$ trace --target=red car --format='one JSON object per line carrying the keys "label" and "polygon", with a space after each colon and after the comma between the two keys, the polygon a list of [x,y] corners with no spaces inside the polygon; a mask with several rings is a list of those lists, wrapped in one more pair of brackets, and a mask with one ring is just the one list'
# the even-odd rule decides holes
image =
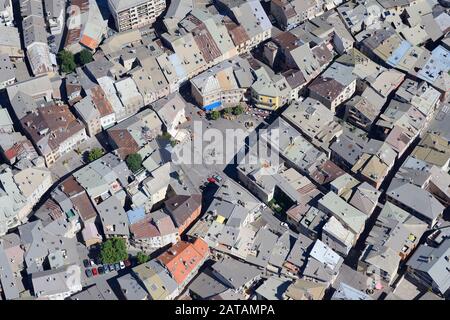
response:
{"label": "red car", "polygon": [[124,263],[126,267],[130,267],[131,265],[130,259],[129,261],[128,259],[124,261]]}
{"label": "red car", "polygon": [[214,177],[210,177],[206,180],[210,183],[216,183],[216,179],[212,178]]}
{"label": "red car", "polygon": [[98,275],[98,271],[97,268],[92,268],[92,272],[93,276],[94,276]]}

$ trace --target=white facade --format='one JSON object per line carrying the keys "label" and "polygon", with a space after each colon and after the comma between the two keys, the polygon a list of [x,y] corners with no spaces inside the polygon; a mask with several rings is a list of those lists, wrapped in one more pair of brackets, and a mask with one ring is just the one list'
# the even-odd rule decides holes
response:
{"label": "white facade", "polygon": [[161,13],[165,10],[166,4],[165,0],[127,0],[129,1],[121,0],[108,0],[108,5],[111,13],[114,19],[117,30],[120,32],[127,30],[140,28],[152,24]]}

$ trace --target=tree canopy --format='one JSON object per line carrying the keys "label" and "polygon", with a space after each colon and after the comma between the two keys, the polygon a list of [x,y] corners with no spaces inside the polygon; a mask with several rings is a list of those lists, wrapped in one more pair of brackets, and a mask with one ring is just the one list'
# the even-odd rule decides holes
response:
{"label": "tree canopy", "polygon": [[141,155],[137,153],[135,153],[128,155],[126,158],[126,162],[130,170],[135,173],[141,169],[142,167],[142,159]]}
{"label": "tree canopy", "polygon": [[243,107],[240,105],[238,105],[234,107],[232,111],[233,114],[235,115],[239,115],[243,113],[244,111]]}
{"label": "tree canopy", "polygon": [[89,152],[88,157],[88,161],[91,162],[96,160],[103,156],[104,153],[102,149],[100,148],[94,148]]}
{"label": "tree canopy", "polygon": [[210,115],[211,119],[213,120],[217,120],[220,116],[220,115],[219,111],[215,110],[211,112]]}
{"label": "tree canopy", "polygon": [[92,53],[88,50],[87,49],[83,49],[82,51],[77,54],[77,62],[79,66],[82,66],[88,63],[93,61],[93,57]]}
{"label": "tree canopy", "polygon": [[75,59],[73,54],[69,51],[65,50],[63,50],[58,53],[58,58],[59,62],[62,72],[66,73],[70,73],[74,71],[76,67]]}
{"label": "tree canopy", "polygon": [[128,252],[127,254],[125,239],[117,237],[115,237],[108,240],[102,244],[100,256],[102,263],[110,264],[115,263],[128,259]]}
{"label": "tree canopy", "polygon": [[143,252],[138,252],[136,256],[136,257],[138,264],[142,264],[147,262],[148,260],[149,262],[149,256]]}

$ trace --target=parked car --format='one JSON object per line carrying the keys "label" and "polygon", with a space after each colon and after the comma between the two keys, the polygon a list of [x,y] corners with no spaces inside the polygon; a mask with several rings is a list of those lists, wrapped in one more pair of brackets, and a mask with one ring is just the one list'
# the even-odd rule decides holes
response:
{"label": "parked car", "polygon": [[125,265],[123,261],[121,261],[119,262],[120,268],[120,269],[124,269],[125,267]]}
{"label": "parked car", "polygon": [[110,272],[115,271],[114,265],[113,264],[109,264],[108,267]]}
{"label": "parked car", "polygon": [[89,259],[84,259],[83,262],[84,267],[86,268],[90,267],[90,264]]}
{"label": "parked car", "polygon": [[124,261],[124,263],[126,267],[130,267],[131,265],[130,259],[129,261],[128,259]]}
{"label": "parked car", "polygon": [[89,278],[93,276],[93,273],[91,269],[86,269],[85,272],[87,277]]}
{"label": "parked car", "polygon": [[89,259],[89,262],[91,267],[95,266],[95,263],[93,259]]}
{"label": "parked car", "polygon": [[210,183],[216,183],[216,180],[212,177],[210,177],[206,180]]}
{"label": "parked car", "polygon": [[219,175],[214,175],[213,178],[219,182],[220,182],[224,179]]}
{"label": "parked car", "polygon": [[285,222],[281,222],[280,225],[284,227],[288,228],[288,224]]}
{"label": "parked car", "polygon": [[118,271],[122,268],[120,268],[120,264],[119,263],[115,263],[114,265],[114,269],[117,271]]}
{"label": "parked car", "polygon": [[100,274],[104,274],[104,267],[103,266],[99,266],[98,269],[98,273]]}
{"label": "parked car", "polygon": [[97,268],[93,268],[91,269],[92,271],[93,276],[94,276],[98,275],[98,271]]}
{"label": "parked car", "polygon": [[108,265],[104,265],[103,267],[104,269],[104,273],[107,274],[110,272],[109,267]]}

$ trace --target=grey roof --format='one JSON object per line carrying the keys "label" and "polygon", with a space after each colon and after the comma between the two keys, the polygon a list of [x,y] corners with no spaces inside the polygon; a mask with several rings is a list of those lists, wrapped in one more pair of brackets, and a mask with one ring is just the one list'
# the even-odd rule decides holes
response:
{"label": "grey roof", "polygon": [[73,289],[77,287],[81,289],[81,284],[80,279],[81,271],[79,266],[74,264],[75,265],[66,266],[56,269],[37,272],[32,274],[31,279],[33,287],[34,294],[37,296],[48,296],[58,294],[73,292]]}
{"label": "grey roof", "polygon": [[301,269],[304,266],[308,256],[313,244],[313,240],[302,234],[299,234],[297,240],[294,245],[286,260],[290,263],[291,263]]}
{"label": "grey roof", "polygon": [[274,266],[281,268],[287,257],[289,253],[291,248],[294,244],[296,239],[291,235],[289,231],[287,231],[284,233],[279,237],[272,250],[271,255],[269,259],[269,263]]}
{"label": "grey roof", "polygon": [[75,109],[80,116],[85,122],[90,123],[88,122],[96,119],[100,117],[100,114],[98,110],[95,106],[91,98],[92,97],[87,96],[83,98],[80,101],[74,105]]}
{"label": "grey roof", "polygon": [[223,284],[212,276],[204,272],[202,272],[195,278],[189,286],[188,289],[191,292],[202,299],[207,299],[213,296],[221,293],[227,290],[229,288]]}
{"label": "grey roof", "polygon": [[51,253],[55,253],[65,251],[64,265],[67,265],[77,263],[79,259],[77,248],[77,242],[76,238],[66,238],[64,235],[70,227],[64,218],[60,218],[51,222],[45,226],[43,224],[40,220],[35,221],[19,226],[19,232],[22,243],[25,248],[25,262],[28,274],[44,270],[43,262]]}
{"label": "grey roof", "polygon": [[118,300],[116,295],[109,285],[106,280],[100,279],[102,280],[97,280],[97,282],[92,286],[72,296],[71,295],[71,300]]}
{"label": "grey roof", "polygon": [[260,276],[261,272],[258,268],[249,264],[230,258],[226,258],[216,263],[211,267],[214,271],[226,280],[226,285],[231,285],[233,289],[239,289],[245,284]]}
{"label": "grey roof", "polygon": [[8,55],[6,54],[0,54],[0,83],[4,81],[7,81],[15,78],[15,70],[13,65]]}
{"label": "grey roof", "polygon": [[282,277],[275,276],[271,276],[271,277],[264,281],[264,283],[256,289],[256,293],[264,298],[268,300],[284,300],[283,295],[291,284],[292,280]]}
{"label": "grey roof", "polygon": [[65,7],[65,1],[63,0],[44,0],[44,4],[46,13],[49,18],[57,18],[60,16],[61,12]]}
{"label": "grey roof", "polygon": [[444,294],[449,290],[450,286],[450,245],[450,239],[447,239],[436,248],[424,245],[421,245],[407,263],[408,267],[428,274],[435,284],[440,292]]}
{"label": "grey roof", "polygon": [[268,229],[260,229],[256,235],[255,239],[250,249],[250,253],[247,255],[246,260],[248,262],[264,268],[267,266],[271,257],[272,250],[273,250],[278,238],[278,236]]}
{"label": "grey roof", "polygon": [[419,218],[423,218],[428,221],[433,221],[442,214],[445,207],[427,191],[415,185],[394,178],[387,192],[387,195],[419,214]]}
{"label": "grey roof", "polygon": [[365,293],[348,285],[343,282],[341,282],[339,286],[333,295],[331,299],[332,300],[373,300],[372,298]]}
{"label": "grey roof", "polygon": [[148,296],[148,294],[145,290],[131,274],[125,274],[125,275],[118,278],[117,279],[118,282],[122,292],[126,300],[146,300]]}
{"label": "grey roof", "polygon": [[116,196],[111,196],[96,207],[98,211],[103,225],[103,229],[106,235],[129,235],[128,220],[126,213],[122,205],[119,200]]}
{"label": "grey roof", "polygon": [[3,290],[3,294],[7,300],[14,299],[19,299],[19,291],[18,289],[17,280],[21,280],[16,278],[11,267],[10,262],[5,252],[3,247],[0,242],[0,286]]}
{"label": "grey roof", "polygon": [[151,105],[159,117],[166,127],[169,127],[172,121],[176,120],[176,115],[180,112],[184,110],[186,106],[186,102],[178,92],[175,92],[163,98],[158,100]]}
{"label": "grey roof", "polygon": [[341,135],[329,148],[352,166],[354,165],[363,153],[363,148],[364,150],[365,143],[357,138],[346,135]]}

